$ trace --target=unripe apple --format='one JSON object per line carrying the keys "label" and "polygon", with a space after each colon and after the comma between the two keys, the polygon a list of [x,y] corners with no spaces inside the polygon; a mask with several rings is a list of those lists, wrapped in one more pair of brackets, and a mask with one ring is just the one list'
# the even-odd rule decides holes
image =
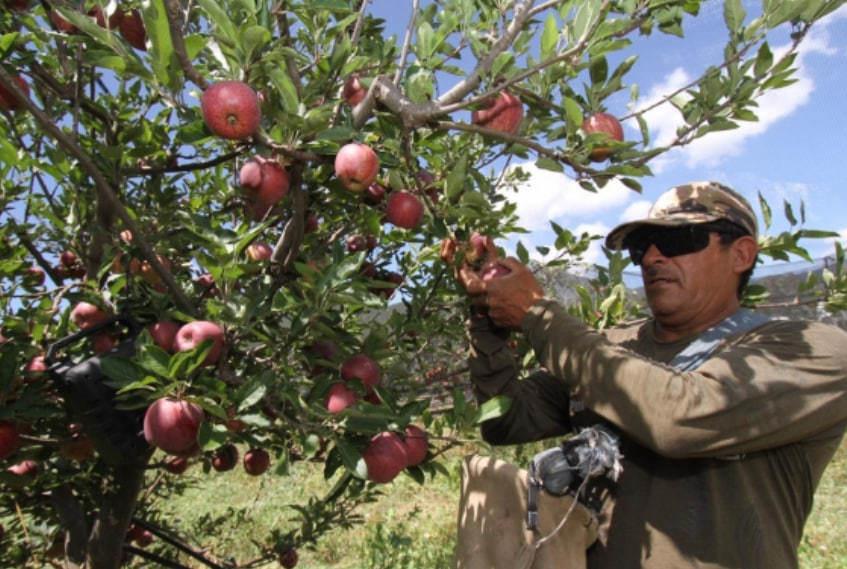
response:
{"label": "unripe apple", "polygon": [[358,143],[352,143],[344,146],[340,149],[335,159],[335,174],[346,188],[355,192],[362,192],[375,181],[379,168],[379,159],[377,155],[369,146]]}
{"label": "unripe apple", "polygon": [[501,91],[497,96],[488,100],[483,109],[472,111],[472,123],[505,133],[514,134],[519,130],[524,113],[523,106],[519,98],[506,91]]}
{"label": "unripe apple", "polygon": [[379,384],[381,377],[381,370],[378,364],[372,359],[366,355],[362,354],[356,354],[347,359],[342,363],[341,370],[342,378],[346,381],[359,380],[369,389]]}
{"label": "unripe apple", "polygon": [[181,326],[180,324],[172,321],[164,320],[152,324],[147,327],[148,332],[152,338],[155,344],[167,352],[172,353],[176,351],[175,344],[175,338]]}
{"label": "unripe apple", "polygon": [[251,449],[244,455],[243,462],[244,471],[253,476],[257,476],[263,474],[268,468],[270,464],[270,455],[263,449]]}
{"label": "unripe apple", "polygon": [[[4,87],[0,85],[0,109],[5,110],[16,110],[22,107],[23,105],[11,92]],[[18,87],[26,96],[28,99],[30,91],[28,84],[20,75],[14,75],[12,78]]]}
{"label": "unripe apple", "polygon": [[259,242],[254,242],[247,247],[246,252],[251,261],[255,262],[271,260],[273,250],[267,243]]}
{"label": "unripe apple", "polygon": [[297,551],[293,548],[289,548],[282,553],[279,557],[279,561],[280,565],[282,565],[284,569],[291,569],[295,568],[299,560]]}
{"label": "unripe apple", "polygon": [[163,466],[165,470],[172,474],[179,475],[183,474],[187,469],[189,465],[189,462],[187,458],[183,456],[170,456],[165,459]]}
{"label": "unripe apple", "polygon": [[389,222],[398,227],[409,229],[413,229],[419,225],[423,217],[424,209],[422,204],[416,196],[408,192],[402,191],[390,193],[386,207],[386,217]]}
{"label": "unripe apple", "polygon": [[224,138],[234,140],[244,140],[253,135],[259,128],[261,120],[261,112],[259,100],[255,91],[246,83],[239,81],[222,81],[212,85],[205,90],[201,98],[201,108],[204,120],[208,128],[215,134]]}
{"label": "unripe apple", "polygon": [[103,322],[109,318],[107,314],[97,306],[87,302],[79,302],[74,308],[71,313],[70,318],[81,330],[85,330]]}
{"label": "unripe apple", "polygon": [[326,397],[325,406],[328,412],[332,414],[337,414],[356,403],[358,398],[355,392],[347,387],[344,383],[339,382],[332,385]]}
{"label": "unripe apple", "polygon": [[370,205],[377,205],[382,202],[386,193],[386,188],[378,183],[372,183],[365,189],[364,196],[364,201]]}
{"label": "unripe apple", "polygon": [[204,413],[201,407],[193,403],[168,397],[157,399],[147,410],[144,419],[144,436],[148,443],[168,453],[180,455],[187,454],[197,446],[197,435],[204,418]]}
{"label": "unripe apple", "polygon": [[19,433],[17,428],[11,421],[2,420],[0,423],[0,460],[3,460],[9,456],[18,448],[20,441]]}
{"label": "unripe apple", "polygon": [[354,107],[360,103],[365,98],[367,91],[361,83],[357,74],[352,74],[347,79],[344,84],[342,92],[342,96],[349,106]]}
{"label": "unripe apple", "polygon": [[383,432],[374,436],[363,454],[363,458],[366,464],[368,473],[368,479],[377,483],[386,483],[392,481],[406,466],[408,461],[404,444],[397,434],[390,432]]}
{"label": "unripe apple", "polygon": [[483,281],[487,281],[504,276],[511,273],[511,270],[495,261],[486,264],[481,270],[480,276]]}
{"label": "unripe apple", "polygon": [[[610,140],[623,141],[623,130],[621,124],[613,115],[602,112],[598,112],[588,117],[583,121],[582,126],[583,131],[587,134],[600,133],[605,134]],[[608,147],[595,147],[591,150],[590,159],[598,162],[606,159],[612,154],[612,149]]]}
{"label": "unripe apple", "polygon": [[238,462],[239,454],[235,445],[231,444],[225,444],[217,449],[214,454],[211,461],[212,466],[216,471],[221,472],[232,470]]}
{"label": "unripe apple", "polygon": [[211,350],[205,360],[204,365],[211,365],[217,362],[224,346],[224,330],[218,324],[207,321],[194,321],[183,326],[179,329],[174,342],[174,347],[177,352],[188,351],[193,349],[206,340],[212,340],[213,344]]}
{"label": "unripe apple", "polygon": [[[136,49],[146,52],[146,32],[140,12],[136,9],[133,9],[128,12],[123,12],[117,22],[120,33],[129,44]],[[116,14],[120,13],[117,10]]]}
{"label": "unripe apple", "polygon": [[422,462],[426,457],[428,451],[427,436],[425,432],[420,428],[413,425],[408,425],[405,430],[405,437],[404,442],[407,458],[407,466],[414,466]]}
{"label": "unripe apple", "polygon": [[99,333],[92,338],[92,348],[95,354],[100,355],[110,352],[117,345],[117,340],[111,335],[104,333]]}

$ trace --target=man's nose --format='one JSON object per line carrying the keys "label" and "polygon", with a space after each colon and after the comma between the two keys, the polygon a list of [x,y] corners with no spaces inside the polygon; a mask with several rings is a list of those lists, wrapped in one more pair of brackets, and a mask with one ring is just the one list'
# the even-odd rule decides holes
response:
{"label": "man's nose", "polygon": [[642,267],[648,267],[658,262],[663,262],[668,258],[663,255],[655,244],[651,244],[646,251],[642,259]]}

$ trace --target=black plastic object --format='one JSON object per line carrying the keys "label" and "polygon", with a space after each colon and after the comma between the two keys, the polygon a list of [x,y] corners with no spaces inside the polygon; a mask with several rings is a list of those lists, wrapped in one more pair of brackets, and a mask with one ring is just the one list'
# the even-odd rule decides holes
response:
{"label": "black plastic object", "polygon": [[143,410],[117,410],[115,404],[115,390],[103,382],[105,376],[101,369],[101,356],[95,356],[76,364],[69,359],[58,359],[57,355],[61,349],[117,324],[123,324],[128,330],[128,337],[107,354],[130,358],[135,352],[135,341],[141,329],[133,319],[121,314],[94,326],[66,337],[50,345],[45,358],[50,376],[64,399],[71,419],[80,422],[84,432],[90,437],[95,448],[104,462],[112,466],[140,464],[146,463],[152,451],[143,436]]}

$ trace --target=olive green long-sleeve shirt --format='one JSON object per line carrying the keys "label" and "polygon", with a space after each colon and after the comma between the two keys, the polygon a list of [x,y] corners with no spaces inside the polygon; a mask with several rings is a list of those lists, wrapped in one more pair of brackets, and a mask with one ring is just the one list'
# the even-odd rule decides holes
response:
{"label": "olive green long-sleeve shirt", "polygon": [[[694,337],[665,344],[654,339],[652,319],[597,333],[569,315],[555,301],[541,300],[525,318],[522,329],[545,370],[518,381],[518,367],[507,345],[508,335],[494,328],[487,318],[473,318],[469,327],[471,343],[470,372],[480,400],[503,394],[513,398],[508,414],[483,424],[483,436],[495,445],[523,442],[566,434],[575,426],[603,420],[621,432],[624,471],[619,481],[597,491],[605,498],[600,514],[601,538],[588,552],[589,568],[697,568],[776,569],[797,567],[797,549],[819,479],[844,435],[847,424],[847,333],[833,326],[814,322],[774,321],[729,340],[695,371],[680,372],[667,365]],[[571,399],[579,400],[587,410],[571,414]]]}

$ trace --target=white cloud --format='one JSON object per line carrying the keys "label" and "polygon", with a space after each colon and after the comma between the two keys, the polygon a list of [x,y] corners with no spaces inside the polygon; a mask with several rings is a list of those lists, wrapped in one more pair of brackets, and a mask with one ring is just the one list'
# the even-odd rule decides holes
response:
{"label": "white cloud", "polygon": [[548,228],[550,219],[562,223],[566,220],[574,220],[597,217],[604,212],[622,208],[636,194],[618,181],[614,180],[595,193],[584,190],[574,181],[562,174],[538,168],[532,162],[518,165],[530,175],[529,180],[519,185],[516,192],[509,190],[500,190],[509,200],[517,205],[517,212],[521,226],[531,231],[539,230]]}
{"label": "white cloud", "polygon": [[[650,162],[655,173],[660,173],[677,161],[682,161],[688,167],[715,166],[725,158],[741,153],[747,140],[762,134],[773,125],[808,103],[815,88],[815,83],[806,64],[807,55],[814,54],[830,57],[837,55],[839,51],[832,44],[828,27],[834,22],[847,18],[847,6],[843,6],[816,25],[800,45],[795,74],[797,82],[785,88],[768,92],[758,99],[759,106],[755,111],[759,118],[758,122],[740,122],[740,127],[734,130],[712,133],[683,148],[675,149]],[[657,146],[669,143],[675,138],[677,128],[683,124],[680,114],[672,105],[666,103],[646,113],[645,118],[650,126],[653,144]],[[692,81],[693,77],[684,68],[676,68],[659,83],[651,88],[644,100],[638,107],[644,108]],[[773,48],[775,61],[785,54],[789,48],[788,44]]]}
{"label": "white cloud", "polygon": [[621,222],[626,222],[645,218],[647,215],[652,204],[652,202],[645,200],[639,200],[629,205],[622,213],[619,218]]}

